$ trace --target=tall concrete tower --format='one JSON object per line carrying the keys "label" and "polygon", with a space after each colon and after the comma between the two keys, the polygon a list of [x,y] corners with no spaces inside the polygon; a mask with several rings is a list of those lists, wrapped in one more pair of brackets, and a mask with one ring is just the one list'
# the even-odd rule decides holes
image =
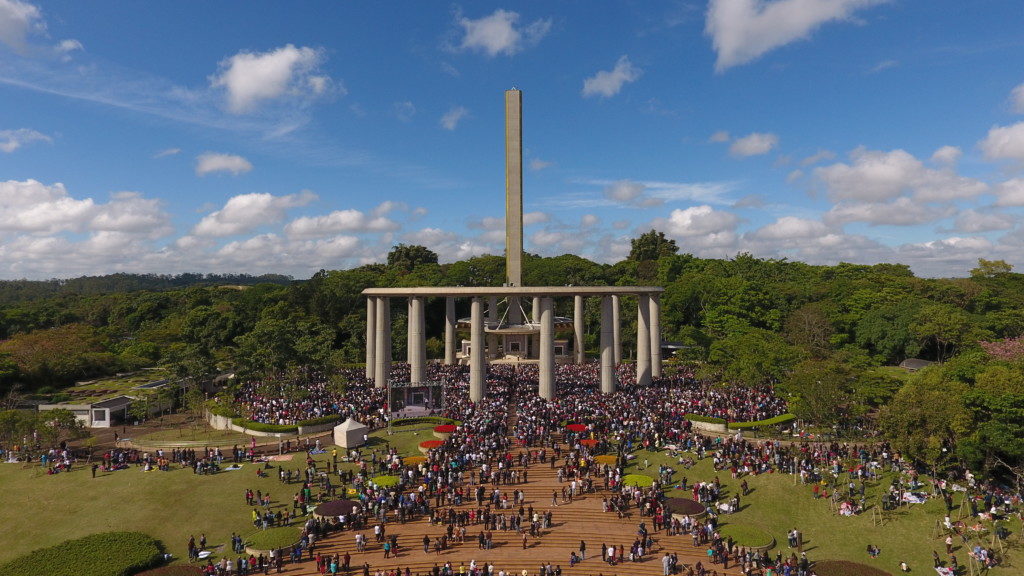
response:
{"label": "tall concrete tower", "polygon": [[506,282],[511,286],[522,286],[523,222],[522,169],[522,91],[515,89],[505,91],[505,154],[506,176],[506,207],[505,211],[506,227]]}

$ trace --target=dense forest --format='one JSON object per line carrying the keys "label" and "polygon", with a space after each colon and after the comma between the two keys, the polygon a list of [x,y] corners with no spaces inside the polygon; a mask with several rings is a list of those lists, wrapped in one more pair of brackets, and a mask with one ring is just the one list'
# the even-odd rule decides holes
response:
{"label": "dense forest", "polygon": [[[683,253],[661,233],[652,231],[634,239],[628,259],[606,266],[575,256],[524,257],[525,285],[658,285],[666,288],[662,298],[663,338],[682,346],[670,362],[691,366],[703,377],[739,384],[772,384],[790,400],[791,411],[809,425],[849,434],[884,433],[898,448],[934,466],[963,461],[977,469],[1024,470],[1024,278],[1004,262],[981,260],[969,278],[929,279],[915,277],[907,266],[890,264],[818,266],[741,254],[726,260],[704,259]],[[249,374],[285,371],[298,365],[330,370],[363,361],[365,302],[360,293],[364,288],[390,286],[501,285],[504,279],[504,257],[487,255],[442,265],[436,254],[421,246],[398,245],[385,262],[347,270],[321,271],[301,282],[278,276],[118,275],[43,282],[0,282],[0,393],[11,398],[16,394],[51,394],[78,380],[152,365],[168,366],[180,375],[194,377],[226,370]],[[428,357],[441,357],[444,302],[432,301],[427,306]],[[394,359],[405,358],[405,305],[394,302]],[[586,305],[587,348],[595,354],[599,335],[597,301]],[[912,375],[891,367],[910,357],[931,360],[935,365]],[[624,351],[629,351],[636,318],[623,314]],[[559,302],[556,313],[571,316],[571,301]],[[637,305],[626,298],[622,309]]]}

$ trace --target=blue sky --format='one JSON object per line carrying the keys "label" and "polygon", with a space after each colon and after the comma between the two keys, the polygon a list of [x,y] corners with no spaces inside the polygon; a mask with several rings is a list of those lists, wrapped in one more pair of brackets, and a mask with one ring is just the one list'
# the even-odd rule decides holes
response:
{"label": "blue sky", "polygon": [[420,2],[43,2],[0,0],[0,278],[51,278],[115,272],[276,272],[306,278],[320,268],[345,268],[381,260],[399,242],[427,245],[446,262],[503,250],[503,91],[514,86],[524,91],[526,250],[544,255],[575,253],[600,262],[616,262],[628,253],[630,239],[654,227],[675,239],[682,251],[706,257],[730,257],[739,252],[825,264],[902,262],[924,276],[964,276],[980,257],[1024,265],[1024,9],[1019,1],[801,0],[462,3]]}

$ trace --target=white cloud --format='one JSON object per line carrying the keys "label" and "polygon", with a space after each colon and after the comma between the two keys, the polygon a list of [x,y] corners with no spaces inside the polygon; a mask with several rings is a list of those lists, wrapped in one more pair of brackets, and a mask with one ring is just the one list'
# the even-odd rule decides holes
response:
{"label": "white cloud", "polygon": [[828,234],[828,228],[819,221],[790,216],[785,216],[778,219],[774,222],[763,227],[753,233],[754,237],[765,240],[783,240],[817,238]]}
{"label": "white cloud", "polygon": [[1015,113],[1024,114],[1024,82],[1014,88],[1011,92],[1010,99],[1011,108]]}
{"label": "white cloud", "polygon": [[596,215],[590,214],[584,214],[580,219],[580,228],[591,228],[599,224],[600,220]]}
{"label": "white cloud", "polygon": [[955,146],[946,145],[941,147],[934,152],[931,158],[932,161],[939,164],[950,165],[956,164],[962,155],[962,152],[960,148]]}
{"label": "white cloud", "polygon": [[441,126],[445,129],[451,131],[456,129],[460,121],[469,116],[469,110],[462,106],[454,106],[441,117],[440,122]]}
{"label": "white cloud", "polygon": [[982,211],[969,209],[963,211],[956,216],[954,223],[954,228],[957,232],[966,233],[977,233],[1001,230],[1008,230],[1013,228],[1016,223],[1016,218],[1010,214],[991,211]]}
{"label": "white cloud", "polygon": [[996,187],[995,191],[997,198],[996,205],[1005,207],[1008,206],[1024,206],[1024,179],[1020,178],[1015,178],[1001,183]]}
{"label": "white cloud", "polygon": [[35,130],[22,128],[13,130],[0,130],[0,151],[10,153],[27,144],[40,141],[48,142],[52,141],[50,137]]}
{"label": "white cloud", "polygon": [[872,74],[876,73],[892,68],[899,66],[899,62],[891,59],[882,61],[868,69],[867,73]]}
{"label": "white cloud", "polygon": [[382,232],[398,230],[399,224],[381,215],[370,216],[358,210],[352,209],[337,210],[325,215],[310,217],[300,217],[288,223],[285,227],[285,233],[290,237],[314,237],[327,236],[340,233],[367,232]]}
{"label": "white cloud", "polygon": [[671,236],[685,238],[691,243],[695,237],[701,237],[715,245],[731,243],[735,240],[734,232],[740,221],[739,217],[732,213],[715,209],[707,205],[672,210],[668,219],[657,219],[651,224],[654,229],[663,230]]}
{"label": "white cloud", "polygon": [[410,122],[416,113],[416,108],[411,101],[404,101],[402,102],[395,102],[392,107],[395,117],[402,122]]}
{"label": "white cloud", "polygon": [[151,157],[157,159],[176,155],[181,152],[181,148],[168,148],[158,152]]}
{"label": "white cloud", "polygon": [[60,56],[63,61],[67,62],[72,59],[71,55],[73,52],[85,50],[80,41],[73,39],[65,39],[58,43],[55,48],[56,51]]}
{"label": "white cloud", "polygon": [[605,197],[621,203],[631,203],[641,199],[646,189],[645,185],[641,183],[626,180],[622,180],[611,184],[605,188],[604,193]]}
{"label": "white cloud", "polygon": [[835,153],[829,150],[819,150],[818,152],[801,160],[800,164],[803,166],[809,166],[827,160],[835,159]]}
{"label": "white cloud", "polygon": [[532,171],[539,171],[549,167],[553,165],[553,163],[548,161],[543,160],[538,158],[534,158],[530,160],[529,166]]}
{"label": "white cloud", "polygon": [[822,25],[830,21],[850,19],[857,10],[880,3],[885,0],[777,0],[770,2],[762,0],[710,0],[705,25],[705,33],[710,36],[717,55],[715,67],[718,72],[752,61],[767,52],[795,41],[807,38]]}
{"label": "white cloud", "polygon": [[714,143],[722,143],[730,141],[730,136],[729,132],[725,131],[715,131],[709,138],[709,142]]}
{"label": "white cloud", "polygon": [[192,234],[198,236],[222,237],[240,234],[265,225],[281,221],[284,217],[287,209],[307,205],[318,197],[310,191],[303,191],[296,194],[277,196],[266,193],[253,193],[238,195],[229,199],[223,208],[204,217],[192,230]]}
{"label": "white cloud", "polygon": [[528,212],[523,214],[523,226],[530,226],[542,223],[550,222],[550,215],[546,213],[538,211]]}
{"label": "white cloud", "polygon": [[114,232],[145,237],[158,237],[170,233],[169,216],[163,209],[159,200],[145,198],[138,192],[115,192],[109,204],[98,203],[91,198],[76,199],[69,195],[63,184],[57,183],[48,186],[32,179],[24,181],[12,181],[0,182],[0,233],[25,233],[39,235],[69,232]]}
{"label": "white cloud", "polygon": [[830,224],[842,224],[852,222],[864,222],[873,225],[883,225],[906,226],[922,224],[948,217],[955,213],[955,208],[935,206],[906,197],[901,197],[891,202],[853,203],[840,203],[835,205],[824,216],[825,221]]}
{"label": "white cloud", "polygon": [[736,139],[730,146],[730,153],[735,156],[746,157],[765,154],[777,147],[779,139],[777,135],[770,133],[752,133],[744,137]]}
{"label": "white cloud", "polygon": [[0,0],[0,42],[18,51],[24,51],[27,47],[26,39],[30,32],[45,30],[45,24],[42,18],[42,14],[37,6],[18,0]]}
{"label": "white cloud", "polygon": [[995,160],[1000,159],[1008,159],[1020,161],[1024,161],[1024,122],[1020,122],[1010,126],[998,126],[990,129],[987,136],[979,145],[987,158]]}
{"label": "white cloud", "polygon": [[323,50],[288,45],[266,52],[241,52],[220,62],[218,74],[209,78],[213,87],[226,88],[228,109],[237,114],[251,112],[262,102],[290,95],[302,101],[310,101],[310,95],[317,96],[326,92],[330,85],[330,78],[315,73],[324,58]]}
{"label": "white cloud", "polygon": [[598,72],[593,76],[585,79],[582,91],[583,97],[598,96],[606,98],[619,94],[624,84],[636,81],[642,75],[642,70],[633,65],[629,60],[627,56],[623,55],[618,60],[613,69],[609,71],[603,70]]}
{"label": "white cloud", "polygon": [[910,192],[918,202],[944,202],[976,196],[987,191],[987,185],[977,180],[960,176],[948,168],[938,169],[927,169],[922,162],[907,152],[899,149],[888,152],[868,150],[862,147],[851,152],[852,164],[839,163],[815,169],[814,174],[826,187],[832,200],[850,200],[868,202],[877,202],[891,199]]}
{"label": "white cloud", "polygon": [[498,9],[493,14],[475,20],[457,16],[457,24],[462,27],[464,33],[460,48],[464,50],[481,51],[492,57],[502,54],[511,56],[527,48],[536,45],[550,30],[552,23],[550,19],[537,20],[524,27],[517,26],[521,15],[515,12]]}
{"label": "white cloud", "polygon": [[229,172],[233,175],[237,175],[251,171],[253,167],[251,163],[243,157],[236,155],[208,152],[197,157],[197,162],[195,171],[198,176],[204,176],[211,173],[218,172]]}

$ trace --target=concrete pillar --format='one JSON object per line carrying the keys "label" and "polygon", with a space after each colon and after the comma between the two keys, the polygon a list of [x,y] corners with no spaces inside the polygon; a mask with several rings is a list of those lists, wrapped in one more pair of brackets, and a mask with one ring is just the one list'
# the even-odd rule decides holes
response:
{"label": "concrete pillar", "polygon": [[409,299],[409,315],[408,328],[409,332],[407,357],[410,365],[410,382],[417,383],[426,381],[425,367],[426,363],[426,351],[424,297],[420,296],[414,296]]}
{"label": "concrete pillar", "polygon": [[575,360],[577,364],[584,364],[586,360],[584,341],[584,301],[582,295],[574,295],[574,344]]}
{"label": "concrete pillar", "polygon": [[541,301],[539,379],[538,393],[540,397],[549,400],[553,399],[555,394],[555,368],[554,345],[554,318],[552,297],[543,297]]}
{"label": "concrete pillar", "polygon": [[446,297],[445,302],[445,325],[444,342],[445,346],[444,365],[451,365],[455,364],[456,354],[456,329],[457,321],[455,307],[455,301],[453,297]]}
{"label": "concrete pillar", "polygon": [[637,342],[636,353],[636,383],[641,386],[650,384],[651,378],[650,306],[648,294],[639,294],[638,300]]}
{"label": "concrete pillar", "polygon": [[375,343],[375,355],[376,363],[374,380],[376,388],[385,388],[390,374],[391,363],[390,350],[391,327],[390,322],[390,302],[388,297],[378,297],[375,306],[375,314],[376,318],[375,325],[376,330]]}
{"label": "concrete pillar", "polygon": [[662,374],[661,332],[660,317],[660,298],[658,294],[653,294],[649,296],[650,312],[650,331],[651,353],[651,372],[653,378],[660,378]]}
{"label": "concrete pillar", "polygon": [[[499,338],[497,334],[487,334],[486,338],[487,344],[487,358],[492,360],[498,358]],[[490,325],[496,326],[499,320],[497,304],[498,300],[496,296],[490,296],[488,300],[487,318]]]}
{"label": "concrete pillar", "polygon": [[471,302],[470,358],[470,388],[469,393],[471,401],[478,402],[483,399],[486,393],[486,366],[484,354],[484,329],[483,300],[479,297],[474,297]]}
{"label": "concrete pillar", "polygon": [[620,304],[620,296],[616,294],[612,296],[612,310],[613,318],[612,322],[613,332],[613,360],[616,365],[621,364],[622,360],[621,331]]}
{"label": "concrete pillar", "polygon": [[505,211],[506,223],[506,278],[509,286],[522,286],[523,220],[522,149],[522,92],[515,89],[505,91],[505,131],[506,205]]}
{"label": "concrete pillar", "polygon": [[613,344],[613,305],[611,296],[602,296],[601,301],[600,345],[600,388],[602,393],[609,394],[614,393],[616,389]]}
{"label": "concrete pillar", "polygon": [[[540,323],[541,311],[541,297],[533,297],[531,311],[532,319],[533,323],[538,324]],[[530,337],[531,342],[530,345],[532,353],[530,357],[536,359],[540,357],[540,339],[539,334],[534,333]]]}
{"label": "concrete pillar", "polygon": [[366,332],[365,341],[366,345],[365,370],[365,377],[367,381],[373,380],[375,375],[376,365],[375,347],[376,343],[376,297],[371,296],[367,297],[366,308],[367,306],[366,320]]}

